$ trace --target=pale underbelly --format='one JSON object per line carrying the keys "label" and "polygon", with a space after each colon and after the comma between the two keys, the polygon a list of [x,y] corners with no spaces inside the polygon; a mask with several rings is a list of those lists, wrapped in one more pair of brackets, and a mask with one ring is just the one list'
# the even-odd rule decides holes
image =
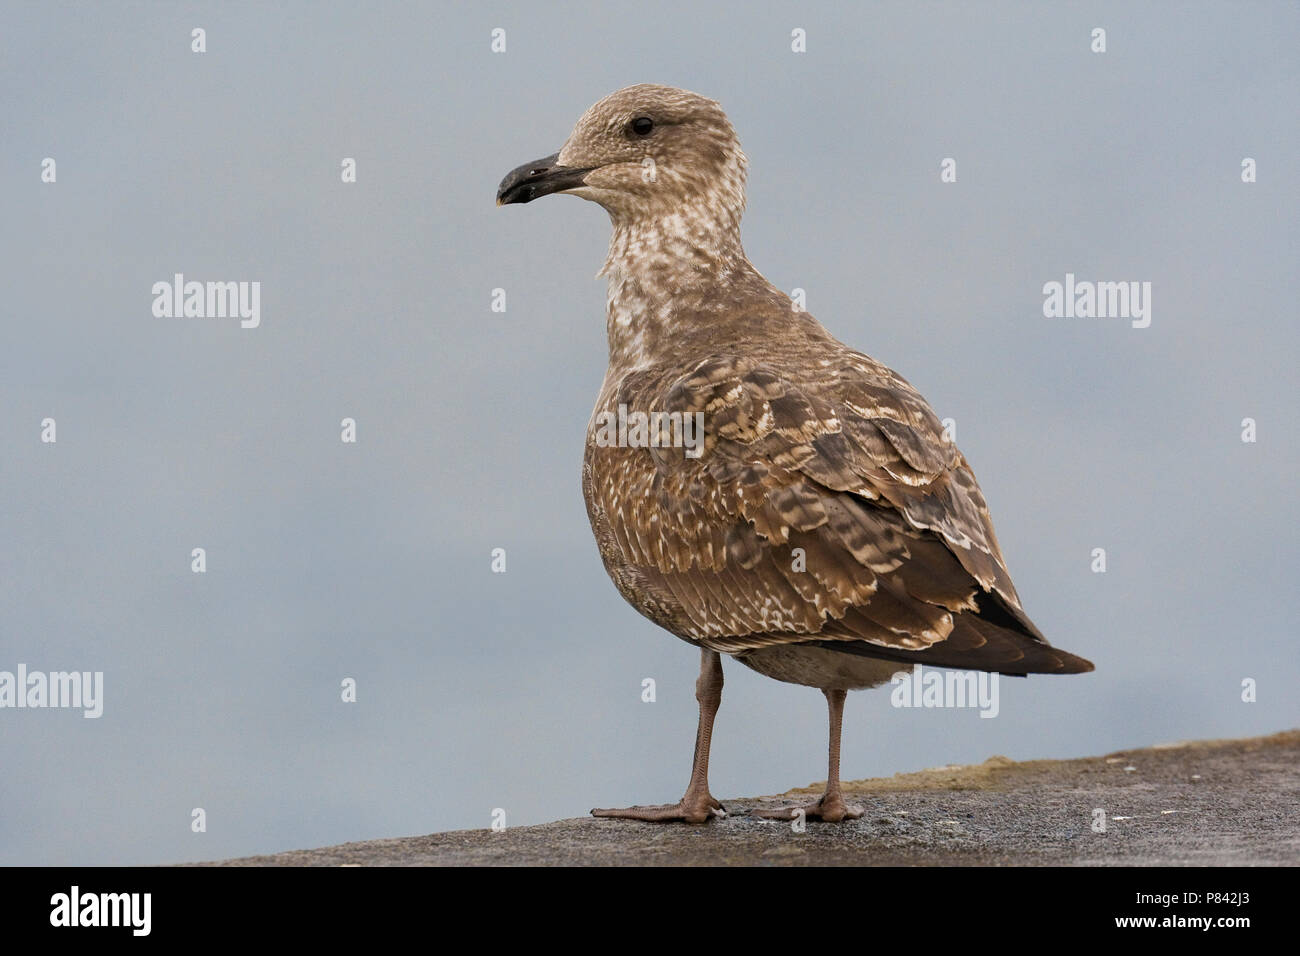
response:
{"label": "pale underbelly", "polygon": [[855,690],[875,687],[888,682],[895,673],[908,670],[908,665],[834,651],[814,645],[779,645],[745,652],[735,655],[737,660],[761,674],[780,681],[824,689]]}

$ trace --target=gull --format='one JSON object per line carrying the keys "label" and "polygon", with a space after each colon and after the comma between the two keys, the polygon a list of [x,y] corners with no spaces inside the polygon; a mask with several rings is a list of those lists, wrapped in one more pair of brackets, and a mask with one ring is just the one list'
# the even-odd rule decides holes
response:
{"label": "gull", "polygon": [[[551,194],[573,195],[602,205],[612,221],[612,238],[601,276],[607,277],[608,366],[588,429],[582,483],[589,519],[607,573],[622,596],[641,614],[701,651],[698,730],[689,785],[677,804],[592,810],[597,817],[701,823],[726,813],[708,784],[708,758],[722,690],[724,653],[768,678],[821,689],[830,711],[826,792],[811,805],[758,812],[761,816],[840,822],[862,816],[862,808],[845,803],[840,780],[840,740],[846,691],[879,686],[916,663],[1013,675],[1091,672],[1092,663],[1050,645],[1021,608],[974,474],[931,408],[911,385],[891,369],[842,343],[754,269],[740,243],[747,159],[720,104],[690,91],[646,84],[622,88],[585,112],[559,152],[513,169],[498,186],[497,205],[523,204]],[[600,441],[601,424],[621,410],[660,416],[656,427]],[[704,441],[694,449],[675,447],[670,425],[702,415]]]}

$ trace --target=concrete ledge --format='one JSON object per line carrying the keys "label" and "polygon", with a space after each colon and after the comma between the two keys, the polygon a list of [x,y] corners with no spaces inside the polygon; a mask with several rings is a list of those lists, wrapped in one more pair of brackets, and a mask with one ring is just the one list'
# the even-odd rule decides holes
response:
{"label": "concrete ledge", "polygon": [[[504,831],[472,830],[364,842],[223,861],[211,865],[269,866],[416,865],[1223,865],[1298,865],[1300,854],[1300,729],[1260,738],[1180,743],[1074,760],[1016,762],[996,756],[979,765],[948,767],[845,784],[848,798],[868,810],[862,819],[839,825],[809,823],[802,834],[784,822],[755,820],[742,815],[749,808],[805,801],[821,792],[818,784],[777,797],[723,800],[731,815],[701,826],[661,825],[581,818]],[[1092,831],[1095,807],[1106,811],[1106,832]]]}

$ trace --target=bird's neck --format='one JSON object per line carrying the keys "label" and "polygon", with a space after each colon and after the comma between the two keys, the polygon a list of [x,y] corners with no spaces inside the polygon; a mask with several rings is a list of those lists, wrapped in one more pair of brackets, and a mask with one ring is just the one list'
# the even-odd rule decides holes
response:
{"label": "bird's neck", "polygon": [[687,331],[710,323],[714,313],[724,312],[728,301],[727,290],[740,281],[760,279],[746,257],[740,240],[738,214],[716,212],[702,207],[687,206],[653,218],[622,220],[615,216],[609,254],[600,275],[608,276],[608,311],[607,326],[611,369],[629,370],[653,364],[658,358],[671,354],[674,344]]}

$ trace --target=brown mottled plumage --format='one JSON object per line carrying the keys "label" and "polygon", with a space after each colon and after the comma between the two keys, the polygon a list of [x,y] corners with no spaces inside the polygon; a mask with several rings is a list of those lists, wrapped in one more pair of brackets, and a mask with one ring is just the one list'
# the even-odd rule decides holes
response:
{"label": "brown mottled plumage", "polygon": [[[499,203],[525,202],[551,192],[566,192],[601,203],[609,212],[614,230],[607,261],[609,364],[589,430],[582,480],[589,516],[606,569],[623,596],[642,614],[703,651],[700,734],[691,787],[677,806],[596,812],[642,819],[704,819],[721,809],[707,788],[707,749],[722,683],[718,654],[727,654],[769,677],[824,689],[832,709],[831,773],[825,798],[806,811],[829,820],[858,815],[839,798],[838,723],[845,690],[877,686],[907,662],[1019,674],[1084,672],[1091,663],[1049,645],[1021,609],[975,477],[926,401],[897,373],[841,343],[754,270],[740,244],[746,161],[730,123],[717,103],[686,91],[642,84],[605,97],[584,115],[559,154],[516,169],[501,184]],[[593,439],[599,415],[632,410],[704,414],[704,452],[693,458],[676,447],[605,447]]]}

